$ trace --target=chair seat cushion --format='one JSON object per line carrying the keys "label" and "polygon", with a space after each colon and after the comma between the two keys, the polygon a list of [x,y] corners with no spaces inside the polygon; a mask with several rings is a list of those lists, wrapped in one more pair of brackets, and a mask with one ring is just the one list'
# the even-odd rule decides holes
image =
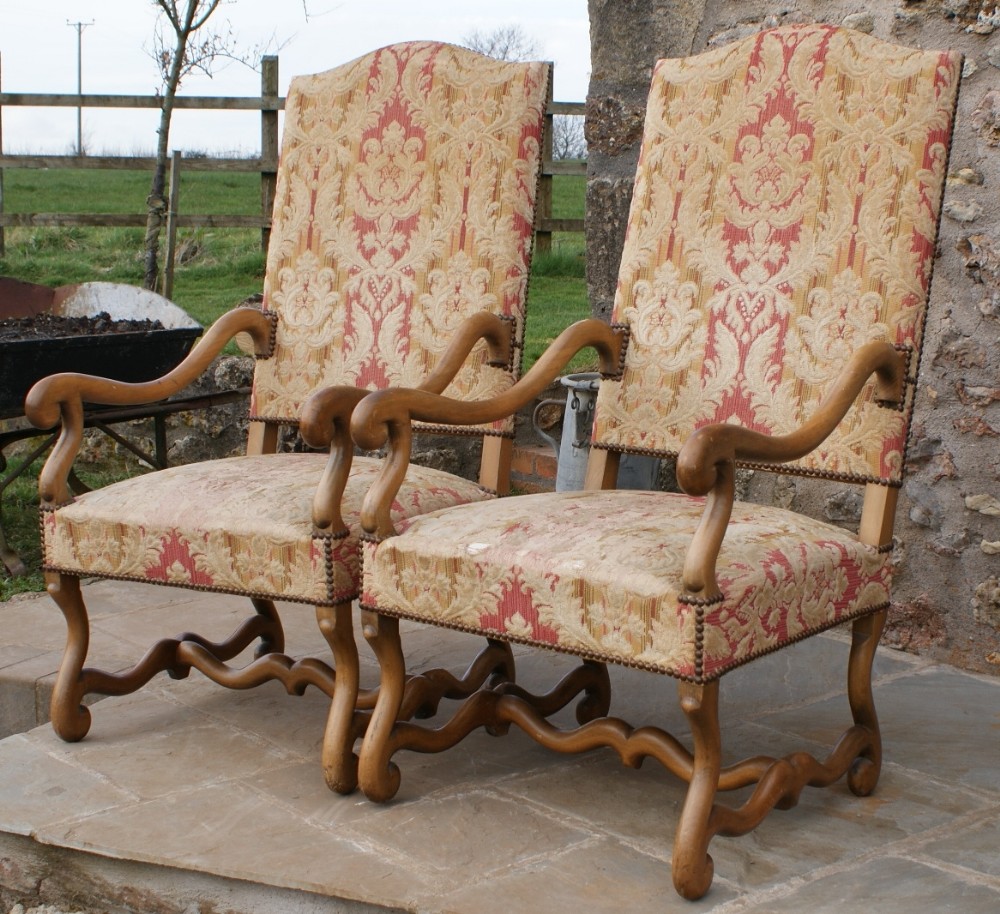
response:
{"label": "chair seat cushion", "polygon": [[[314,534],[311,518],[312,501],[327,461],[326,454],[278,454],[230,458],[179,466],[129,479],[77,497],[73,502],[42,514],[44,568],[87,576],[120,578],[329,605],[356,597],[360,586],[359,513],[362,499],[380,469],[378,460],[355,457],[341,510],[351,534],[340,539]],[[479,485],[438,470],[411,466],[392,511],[401,520],[412,514],[491,497]]]}
{"label": "chair seat cushion", "polygon": [[603,491],[521,496],[424,515],[405,523],[400,535],[365,546],[362,606],[385,613],[657,671],[697,681],[711,680],[737,665],[837,623],[887,606],[889,598],[890,557],[845,530],[778,508],[737,502],[716,568],[723,601],[704,606],[680,603],[682,569],[686,551],[702,514],[703,501],[678,494],[628,491]]}

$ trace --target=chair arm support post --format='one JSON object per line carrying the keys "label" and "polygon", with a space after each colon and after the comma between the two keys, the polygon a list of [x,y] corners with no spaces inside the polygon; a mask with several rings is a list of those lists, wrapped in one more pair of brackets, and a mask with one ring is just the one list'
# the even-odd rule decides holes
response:
{"label": "chair arm support post", "polygon": [[51,506],[63,504],[71,500],[68,478],[74,461],[82,443],[84,423],[84,412],[82,402],[79,398],[65,400],[61,405],[62,425],[59,436],[39,475],[38,482],[40,502],[43,506]]}
{"label": "chair arm support post", "polygon": [[353,442],[350,436],[350,419],[356,405],[368,394],[367,390],[347,385],[326,387],[314,393],[305,403],[300,414],[299,432],[306,444],[316,448],[329,448],[329,459],[313,499],[312,518],[315,530],[322,534],[343,535],[348,531],[341,514],[341,503],[353,461]]}
{"label": "chair arm support post", "polygon": [[716,465],[716,483],[708,494],[704,511],[685,558],[682,579],[686,593],[701,599],[709,600],[719,596],[720,592],[716,578],[716,563],[731,515],[735,497],[735,465],[731,460]]}
{"label": "chair arm support post", "polygon": [[369,394],[357,406],[351,420],[351,433],[356,444],[364,450],[373,451],[388,445],[389,452],[380,477],[366,495],[362,516],[362,525],[366,532],[382,537],[394,533],[388,518],[389,507],[405,474],[412,437],[410,429],[412,421],[461,426],[481,425],[505,418],[537,397],[558,375],[572,357],[583,348],[592,347],[598,352],[601,373],[607,376],[619,375],[626,332],[596,319],[585,319],[575,323],[561,333],[526,374],[508,390],[489,400],[465,401],[448,398],[427,389],[391,388]]}
{"label": "chair arm support post", "polygon": [[844,417],[870,378],[874,375],[877,401],[889,407],[902,399],[904,386],[903,361],[894,347],[887,342],[873,342],[859,348],[834,382],[814,416],[787,436],[769,436],[737,425],[717,424],[705,426],[693,433],[683,446],[677,460],[677,480],[686,494],[709,497],[701,523],[689,549],[684,571],[685,586],[690,593],[700,596],[716,596],[719,590],[715,579],[715,565],[729,519],[734,496],[735,465],[740,462],[779,463],[799,459],[818,447],[832,432]]}
{"label": "chair arm support post", "polygon": [[49,429],[62,422],[60,437],[39,477],[40,498],[43,505],[61,504],[69,499],[67,478],[82,441],[83,403],[122,406],[150,403],[165,399],[182,390],[197,379],[229,341],[238,333],[247,333],[252,338],[256,354],[263,357],[270,356],[273,342],[273,325],[270,316],[254,308],[236,308],[219,318],[205,333],[182,362],[161,378],[146,382],[132,383],[77,373],[58,373],[39,380],[28,392],[25,403],[25,415],[36,428]]}
{"label": "chair arm support post", "polygon": [[366,494],[361,511],[361,522],[362,528],[380,540],[397,534],[390,515],[393,501],[405,477],[409,464],[412,441],[412,426],[409,421],[393,422],[388,423],[388,452],[379,475]]}

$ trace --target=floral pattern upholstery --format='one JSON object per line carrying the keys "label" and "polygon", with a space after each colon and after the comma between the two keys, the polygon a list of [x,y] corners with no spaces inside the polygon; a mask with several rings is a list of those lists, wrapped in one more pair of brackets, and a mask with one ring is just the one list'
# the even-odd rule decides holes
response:
{"label": "floral pattern upholstery", "polygon": [[[953,112],[960,74],[960,54],[904,49],[859,32],[819,25],[775,29],[691,58],[657,62],[612,319],[632,328],[623,377],[601,385],[596,408],[595,443],[614,450],[640,449],[664,455],[676,453],[695,428],[730,421],[769,434],[787,434],[808,418],[850,355],[865,342],[883,339],[911,352],[919,349]],[[866,399],[820,449],[796,462],[799,469],[847,478],[900,482],[913,389],[909,384],[905,410],[885,409]]]}
{"label": "floral pattern upholstery", "polygon": [[[549,69],[545,63],[505,63],[440,42],[408,42],[387,47],[319,75],[295,78],[288,93],[262,307],[276,316],[273,355],[257,360],[250,408],[251,418],[294,424],[306,399],[324,385],[352,385],[367,389],[418,383],[433,369],[464,318],[485,309],[510,319],[516,352],[508,368],[488,366],[485,343],[478,345],[446,392],[464,398],[495,395],[510,386],[518,375]],[[356,457],[341,511],[351,534],[339,539],[313,535],[311,505],[327,458],[285,454],[212,461],[169,469],[116,484],[43,513],[44,565],[50,570],[328,604],[354,599],[360,590],[359,508],[378,464]],[[398,517],[492,496],[476,484],[441,472],[413,467],[395,503]],[[511,434],[513,418],[482,431]]]}
{"label": "floral pattern upholstery", "polygon": [[[345,383],[369,389],[420,383],[446,348],[457,326],[471,314],[485,309],[512,319],[516,346],[521,344],[549,71],[547,63],[505,63],[447,44],[414,42],[390,46],[322,74],[294,79],[289,90],[262,306],[278,315],[274,356],[257,364],[250,414],[257,418],[294,422],[306,398],[319,387]],[[480,345],[449,388],[449,396],[481,398],[503,392],[517,377],[520,353],[508,369],[487,365],[485,345]],[[493,424],[492,430],[512,434],[513,419]]]}
{"label": "floral pattern upholstery", "polygon": [[[175,467],[134,478],[79,496],[70,504],[42,514],[45,569],[80,575],[117,578],[329,605],[356,598],[360,582],[359,511],[362,498],[379,470],[376,459],[355,458],[341,509],[350,534],[340,539],[314,535],[311,518],[312,501],[328,458],[321,454],[281,454],[233,458]],[[476,484],[435,469],[411,467],[392,510],[400,522],[413,514],[491,497]]]}
{"label": "floral pattern upholstery", "polygon": [[703,512],[703,501],[678,494],[628,491],[604,491],[521,496],[437,512],[402,523],[402,533],[377,545],[365,543],[363,605],[396,615],[698,680],[710,679],[761,654],[855,616],[886,607],[889,600],[890,557],[840,528],[777,508],[737,503],[718,563],[718,580],[725,599],[708,607],[681,603],[683,558]]}
{"label": "floral pattern upholstery", "polygon": [[[613,317],[631,329],[622,376],[602,382],[596,406],[594,445],[616,451],[675,455],[695,430],[711,423],[732,422],[771,435],[786,435],[804,424],[856,348],[882,339],[909,353],[905,402],[898,410],[874,403],[872,388],[821,448],[786,467],[790,472],[896,485],[900,484],[961,60],[960,55],[900,48],[854,31],[818,25],[780,28],[683,60],[662,60],[655,66]],[[405,524],[399,535],[365,547],[362,604],[373,610],[650,669],[701,682],[791,641],[888,606],[891,568],[888,554],[841,529],[776,507],[736,503],[715,567],[722,598],[698,601],[683,590],[682,567],[704,510],[704,500],[666,493],[590,492],[530,496],[436,513]]]}

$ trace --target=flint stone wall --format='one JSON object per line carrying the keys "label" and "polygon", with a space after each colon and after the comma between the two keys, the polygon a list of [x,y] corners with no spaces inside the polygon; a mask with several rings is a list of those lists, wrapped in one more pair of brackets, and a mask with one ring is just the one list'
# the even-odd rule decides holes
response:
{"label": "flint stone wall", "polygon": [[[656,58],[692,54],[779,24],[810,21],[843,24],[904,45],[961,49],[966,59],[945,201],[906,482],[897,515],[896,584],[886,641],[968,669],[1000,674],[1000,297],[1000,8],[964,0],[803,0],[783,4],[735,0],[589,0],[592,73],[587,101],[588,177],[587,204],[587,281],[594,314],[606,318],[611,310],[651,68]],[[838,524],[857,525],[862,497],[854,488],[748,472],[741,481],[748,498],[787,505]]]}

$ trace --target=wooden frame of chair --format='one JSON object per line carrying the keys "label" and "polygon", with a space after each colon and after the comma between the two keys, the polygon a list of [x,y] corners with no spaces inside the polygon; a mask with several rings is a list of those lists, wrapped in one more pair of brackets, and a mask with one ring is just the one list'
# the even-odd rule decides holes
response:
{"label": "wooden frame of chair", "polygon": [[[54,729],[64,740],[82,740],[92,724],[86,694],[123,695],[143,687],[158,671],[184,679],[193,667],[223,686],[242,690],[276,679],[295,695],[313,685],[332,698],[322,749],[322,767],[328,787],[345,793],[357,786],[355,743],[376,695],[361,688],[351,609],[359,582],[356,517],[374,459],[354,459],[348,424],[352,411],[373,388],[403,382],[440,394],[447,388],[464,396],[507,388],[519,374],[534,209],[541,164],[541,136],[551,74],[545,62],[507,63],[440,42],[401,42],[315,76],[296,77],[289,90],[262,309],[238,308],[218,319],[178,368],[151,382],[128,384],[77,374],[56,374],[37,383],[27,397],[26,415],[38,427],[63,426],[39,480],[47,588],[67,620],[67,643],[50,706]],[[74,499],[66,484],[82,440],[83,404],[128,405],[163,399],[193,382],[236,334],[248,334],[256,360],[247,456],[154,473]],[[248,596],[255,611],[228,638],[215,643],[193,632],[156,640],[137,663],[121,673],[86,667],[91,628],[79,584],[82,576],[126,579]],[[479,485],[429,468],[411,475],[407,512],[490,496],[508,488],[513,423],[509,421],[457,432],[484,436]],[[297,661],[286,654],[277,600],[311,603],[333,664],[312,656]],[[277,454],[280,426],[297,426],[312,445],[330,454]],[[275,478],[281,494],[275,505],[252,502]],[[238,669],[228,663],[257,641],[254,658]],[[145,499],[154,509],[140,518],[130,507]],[[213,509],[232,527],[214,528]],[[453,686],[468,693],[482,680]]]}
{"label": "wooden frame of chair", "polygon": [[[872,664],[888,607],[887,567],[902,471],[902,456],[890,465],[840,458],[848,425],[859,457],[857,428],[878,428],[905,440],[914,387],[961,62],[960,54],[909,51],[829,26],[804,26],[775,30],[703,56],[718,71],[698,72],[699,60],[660,63],[654,82],[615,313],[632,313],[629,328],[584,321],[566,331],[521,381],[501,397],[471,405],[421,391],[387,390],[365,399],[351,419],[352,434],[362,448],[388,447],[387,463],[366,498],[361,521],[371,540],[366,549],[361,625],[381,668],[380,693],[360,751],[360,785],[369,798],[385,802],[397,793],[401,774],[392,757],[401,749],[436,753],[454,745],[479,726],[496,735],[515,724],[539,743],[562,753],[609,747],[630,767],[651,756],[689,784],[674,843],[672,873],[675,887],[684,898],[699,899],[710,887],[715,869],[707,848],[714,835],[741,835],[755,828],[772,809],[794,807],[804,786],[827,787],[846,775],[852,793],[868,796],[880,778],[882,747],[872,688]],[[772,429],[744,426],[731,417],[671,418],[677,425],[645,447],[648,423],[625,434],[606,416],[630,416],[621,401],[640,408],[656,396],[634,379],[650,380],[657,355],[685,364],[660,339],[701,339],[695,330],[657,335],[660,312],[699,294],[680,266],[670,273],[656,255],[673,256],[683,245],[673,187],[654,185],[647,142],[686,151],[687,134],[670,145],[688,113],[676,96],[691,90],[692,110],[709,118],[727,110],[717,96],[745,76],[757,112],[766,110],[779,134],[797,114],[770,102],[790,85],[805,96],[837,62],[846,68],[837,93],[856,80],[873,93],[868,104],[878,107],[883,86],[873,75],[891,73],[913,110],[901,119],[910,130],[912,181],[920,187],[920,261],[910,255],[908,225],[892,226],[922,291],[910,301],[911,338],[891,340],[874,331],[829,366],[804,415]],[[405,472],[412,422],[482,422],[529,404],[579,348],[594,345],[612,385],[602,385],[586,487],[576,502],[563,495],[530,495],[485,507],[472,519],[460,507],[417,519],[398,534],[387,509]],[[866,489],[858,533],[853,537],[826,524],[822,533],[871,564],[855,602],[828,602],[792,619],[792,608],[809,599],[804,585],[790,597],[769,596],[787,622],[770,641],[723,644],[724,612],[737,619],[739,588],[758,579],[729,555],[720,581],[722,550],[740,520],[734,515],[736,469],[741,466],[861,484]],[[677,457],[677,479],[690,501],[658,495],[642,518],[682,506],[683,559],[662,557],[663,577],[677,576],[649,612],[684,621],[683,633],[652,649],[650,629],[637,647],[599,640],[576,614],[610,608],[595,595],[605,582],[577,555],[573,569],[540,551],[568,529],[562,513],[578,503],[581,518],[615,483],[620,455],[633,452]],[[721,677],[731,668],[848,621],[853,626],[846,687],[852,721],[823,760],[801,750],[782,757],[757,755],[724,767],[718,709]],[[581,663],[544,696],[526,693],[504,665],[442,723],[426,727],[399,713],[420,702],[420,678],[407,675],[399,632],[400,617],[480,634],[488,641],[478,661],[499,657],[514,642],[580,655]],[[609,717],[607,662],[633,666],[677,677],[679,702],[691,729],[692,750],[665,730]],[[607,500],[601,549],[616,534],[624,552],[643,546],[613,509],[624,501]],[[513,575],[520,597],[503,604],[498,582],[513,558],[527,554]],[[546,719],[581,695],[575,730],[558,729]],[[834,228],[853,257],[857,243],[832,214],[816,231]],[[838,121],[840,110],[809,95],[808,113]],[[719,793],[752,786],[750,797],[736,808],[721,802]],[[719,132],[742,130],[739,97]],[[654,198],[674,220],[662,226],[643,207]],[[709,195],[688,161],[679,154],[681,176]],[[689,359],[694,375],[709,358],[697,348]],[[627,400],[624,392],[630,376],[645,396]],[[691,223],[715,244],[708,218]],[[914,101],[922,90],[935,99],[935,109]],[[697,313],[689,304],[674,313],[677,322]],[[765,611],[750,608],[743,632]],[[658,382],[675,396],[685,382]],[[504,612],[519,608],[516,624],[506,626]],[[794,542],[793,512],[772,509],[788,520]],[[529,602],[536,587],[545,613]],[[572,590],[554,591],[563,574]],[[849,304],[829,302],[842,316]],[[809,306],[826,304],[810,291]],[[619,365],[615,347],[627,340]],[[660,527],[646,537],[659,545]],[[613,557],[601,575],[614,575]],[[677,439],[677,449],[654,442]],[[646,298],[632,309],[630,296]]]}

